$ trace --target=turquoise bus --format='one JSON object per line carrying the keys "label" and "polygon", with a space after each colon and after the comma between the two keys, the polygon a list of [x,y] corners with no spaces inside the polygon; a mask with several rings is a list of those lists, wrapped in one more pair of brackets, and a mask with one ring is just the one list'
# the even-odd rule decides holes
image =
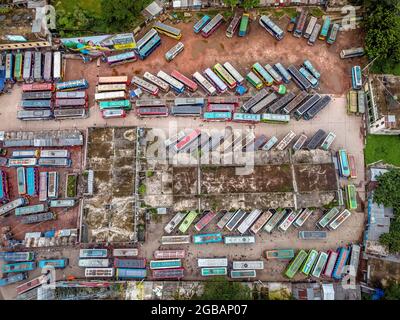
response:
{"label": "turquoise bus", "polygon": [[205,15],[194,25],[193,30],[196,34],[200,32],[211,19],[208,15]]}
{"label": "turquoise bus", "polygon": [[213,233],[211,234],[204,234],[194,235],[193,238],[193,243],[195,244],[199,244],[216,243],[223,242],[223,238],[221,233]]}
{"label": "turquoise bus", "polygon": [[230,112],[204,112],[203,115],[203,120],[206,121],[228,121],[232,119],[232,113]]}
{"label": "turquoise bus", "polygon": [[328,34],[329,29],[331,21],[329,16],[326,16],[324,20],[324,21],[319,37],[319,39],[324,41],[326,38]]}
{"label": "turquoise bus", "polygon": [[42,268],[49,267],[53,267],[56,269],[64,269],[68,264],[68,259],[66,258],[61,258],[63,259],[58,259],[40,260],[38,262],[38,267],[44,269]]}
{"label": "turquoise bus", "polygon": [[350,175],[350,171],[348,158],[347,153],[344,149],[340,149],[338,152],[339,166],[339,171],[341,176],[344,177],[349,177]]}
{"label": "turquoise bus", "polygon": [[36,267],[36,263],[34,262],[20,262],[22,263],[4,264],[2,267],[2,273],[11,273],[22,272],[31,271],[35,269]]}
{"label": "turquoise bus", "polygon": [[299,270],[304,262],[306,260],[308,255],[306,251],[302,250],[300,250],[294,259],[294,260],[291,261],[284,274],[287,278],[292,279],[296,274]]}
{"label": "turquoise bus", "polygon": [[130,101],[128,100],[116,100],[114,101],[101,101],[99,102],[99,106],[100,110],[115,109],[123,109],[127,111],[131,110],[132,109],[132,105]]}
{"label": "turquoise bus", "polygon": [[182,266],[182,264],[181,259],[174,259],[170,260],[151,260],[150,263],[150,269],[153,270],[162,269],[181,268]]}
{"label": "turquoise bus", "polygon": [[362,82],[361,67],[359,66],[355,66],[353,67],[352,68],[352,86],[354,90],[358,90],[362,88]]}
{"label": "turquoise bus", "polygon": [[274,80],[270,74],[265,70],[261,64],[257,62],[258,63],[253,64],[252,69],[253,71],[267,86],[271,86],[273,84]]}
{"label": "turquoise bus", "polygon": [[209,268],[202,268],[201,271],[201,276],[222,276],[227,275],[227,268],[225,267],[213,267]]}
{"label": "turquoise bus", "polygon": [[302,270],[301,270],[303,274],[307,275],[311,272],[312,268],[318,257],[318,251],[314,250],[311,250],[309,253],[307,258],[303,266]]}

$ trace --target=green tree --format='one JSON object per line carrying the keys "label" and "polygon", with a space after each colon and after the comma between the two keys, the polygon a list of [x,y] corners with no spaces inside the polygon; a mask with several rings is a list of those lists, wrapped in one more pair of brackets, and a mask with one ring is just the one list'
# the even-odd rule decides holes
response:
{"label": "green tree", "polygon": [[231,7],[232,12],[234,9],[238,4],[239,0],[223,0],[226,5]]}
{"label": "green tree", "polygon": [[251,300],[252,294],[250,288],[240,283],[228,281],[226,278],[221,278],[219,277],[204,283],[204,291],[202,295],[195,298],[201,300]]}
{"label": "green tree", "polygon": [[387,207],[400,208],[400,169],[394,169],[379,176],[377,179],[378,186],[374,192],[374,201],[379,204],[382,204]]}
{"label": "green tree", "polygon": [[146,2],[145,0],[134,0],[136,1],[128,0],[101,0],[102,11],[103,15],[103,19],[109,24],[113,24],[116,26],[126,26],[130,24],[138,17],[145,6]]}
{"label": "green tree", "polygon": [[257,6],[260,4],[260,0],[243,0],[242,5],[246,11],[247,10],[248,10]]}
{"label": "green tree", "polygon": [[395,211],[395,218],[391,221],[390,228],[389,232],[381,235],[379,240],[380,244],[384,245],[390,253],[395,254],[400,252],[400,215],[398,211]]}
{"label": "green tree", "polygon": [[384,291],[385,291],[383,300],[400,300],[400,285],[396,282],[392,281],[389,285]]}

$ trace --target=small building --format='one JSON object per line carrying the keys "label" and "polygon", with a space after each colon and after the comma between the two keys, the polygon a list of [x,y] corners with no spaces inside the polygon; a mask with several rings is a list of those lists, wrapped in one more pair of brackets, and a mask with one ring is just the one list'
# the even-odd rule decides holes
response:
{"label": "small building", "polygon": [[160,15],[164,12],[164,8],[162,3],[159,1],[154,1],[148,5],[142,12],[142,14],[146,19],[146,23],[154,19]]}

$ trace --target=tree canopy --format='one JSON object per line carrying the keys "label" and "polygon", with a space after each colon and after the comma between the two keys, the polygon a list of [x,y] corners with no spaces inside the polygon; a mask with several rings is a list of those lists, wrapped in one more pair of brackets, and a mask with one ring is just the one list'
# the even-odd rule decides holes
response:
{"label": "tree canopy", "polygon": [[231,7],[232,10],[238,5],[239,1],[240,0],[223,0],[223,1],[226,5]]}
{"label": "tree canopy", "polygon": [[257,6],[260,4],[260,0],[244,0],[242,1],[242,5],[246,11],[247,10],[248,10]]}
{"label": "tree canopy", "polygon": [[251,292],[250,288],[240,283],[228,281],[227,279],[218,277],[210,281],[204,282],[204,291],[202,295],[196,298],[202,300],[251,300]]}
{"label": "tree canopy", "polygon": [[400,300],[400,285],[396,282],[392,281],[389,285],[384,291],[385,291],[383,299],[386,300]]}

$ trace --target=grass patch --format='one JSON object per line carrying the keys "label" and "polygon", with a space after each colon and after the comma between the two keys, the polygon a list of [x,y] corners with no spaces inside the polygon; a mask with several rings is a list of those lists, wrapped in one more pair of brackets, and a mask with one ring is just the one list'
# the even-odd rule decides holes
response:
{"label": "grass patch", "polygon": [[141,184],[138,189],[139,194],[143,196],[144,195],[146,194],[146,189],[147,191],[146,185],[142,184]]}
{"label": "grass patch", "polygon": [[72,198],[76,197],[77,181],[77,176],[75,175],[68,175],[67,178],[67,198]]}
{"label": "grass patch", "polygon": [[283,9],[282,9],[289,18],[295,18],[297,15],[297,10],[294,8],[285,8]]}
{"label": "grass patch", "polygon": [[400,76],[400,63],[394,61],[390,59],[380,60],[378,59],[371,65],[370,70],[371,73],[380,74],[392,74],[398,76]]}
{"label": "grass patch", "polygon": [[275,18],[279,19],[285,15],[285,12],[284,11],[280,9],[276,9],[275,11],[274,9],[272,13]]}
{"label": "grass patch", "polygon": [[309,12],[310,12],[310,14],[318,18],[321,18],[324,14],[324,13],[320,8],[316,7],[315,8],[311,8]]}
{"label": "grass patch", "polygon": [[400,147],[399,149],[400,141],[400,136],[370,135],[367,135],[367,142],[365,150],[365,160],[367,164],[370,164],[382,160],[386,163],[391,164],[396,166],[400,166]]}

